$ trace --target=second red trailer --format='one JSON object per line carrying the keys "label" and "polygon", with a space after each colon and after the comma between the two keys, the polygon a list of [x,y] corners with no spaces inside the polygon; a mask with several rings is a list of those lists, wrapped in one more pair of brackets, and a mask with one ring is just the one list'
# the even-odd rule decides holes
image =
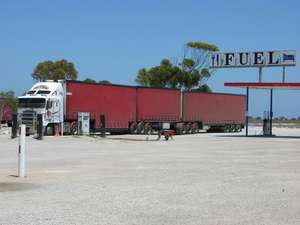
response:
{"label": "second red trailer", "polygon": [[153,88],[137,87],[137,121],[154,122],[175,122],[180,120],[180,92],[176,89],[157,88]]}
{"label": "second red trailer", "polygon": [[219,93],[206,93],[193,91],[191,92],[183,92],[183,113],[182,117],[184,122],[200,121],[203,125],[207,125],[213,127],[224,127],[227,125],[231,126],[230,129],[240,129],[243,125],[245,121],[246,99],[244,95],[240,95]]}

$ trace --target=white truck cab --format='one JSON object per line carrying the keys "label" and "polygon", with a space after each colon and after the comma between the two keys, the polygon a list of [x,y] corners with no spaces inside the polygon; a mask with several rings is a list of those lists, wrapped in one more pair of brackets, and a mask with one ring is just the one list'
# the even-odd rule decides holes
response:
{"label": "white truck cab", "polygon": [[55,81],[46,81],[34,84],[33,87],[22,96],[18,97],[18,118],[19,122],[26,125],[27,134],[31,134],[35,132],[36,119],[38,114],[42,114],[43,122],[43,126],[46,132],[44,133],[54,133],[54,124],[62,124],[64,119],[64,102],[65,98],[64,83],[63,81],[53,82]]}

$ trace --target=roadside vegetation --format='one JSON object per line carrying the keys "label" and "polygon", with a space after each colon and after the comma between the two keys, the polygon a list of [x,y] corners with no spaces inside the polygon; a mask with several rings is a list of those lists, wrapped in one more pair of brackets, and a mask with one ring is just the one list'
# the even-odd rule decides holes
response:
{"label": "roadside vegetation", "polygon": [[213,71],[209,69],[209,53],[213,51],[219,51],[218,47],[215,45],[203,42],[189,42],[184,45],[184,50],[182,56],[178,59],[172,62],[168,59],[162,59],[159,66],[152,67],[147,69],[145,68],[140,69],[135,80],[139,85],[151,87],[166,88],[177,88],[183,90],[198,90],[206,92],[212,92],[206,82],[210,77],[213,73]]}
{"label": "roadside vegetation", "polygon": [[4,112],[5,114],[5,109],[6,107],[10,107],[14,113],[17,109],[17,98],[15,97],[15,93],[13,91],[9,91],[5,92],[4,91],[0,91],[0,130],[1,128],[1,121],[3,120]]}
{"label": "roadside vegetation", "polygon": [[[277,117],[273,118],[272,125],[276,127],[281,127],[296,128],[300,128],[300,117],[288,118],[281,116],[282,117]],[[261,117],[249,117],[249,125],[256,126],[262,126],[263,122],[263,118]]]}

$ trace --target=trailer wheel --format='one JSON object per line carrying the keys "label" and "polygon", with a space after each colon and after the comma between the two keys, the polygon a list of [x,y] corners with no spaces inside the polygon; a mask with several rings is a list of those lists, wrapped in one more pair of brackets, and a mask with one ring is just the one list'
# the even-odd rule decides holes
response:
{"label": "trailer wheel", "polygon": [[231,125],[226,125],[225,128],[225,132],[228,133],[232,132],[232,130]]}
{"label": "trailer wheel", "polygon": [[132,134],[136,134],[137,132],[137,124],[138,123],[134,122],[132,124],[131,122],[130,129],[130,133]]}
{"label": "trailer wheel", "polygon": [[242,128],[241,129],[241,125],[236,125],[236,129],[235,132],[241,132]]}
{"label": "trailer wheel", "polygon": [[192,124],[191,123],[187,123],[186,126],[186,134],[191,134],[192,132]]}
{"label": "trailer wheel", "polygon": [[197,123],[193,123],[192,126],[191,133],[193,134],[198,133],[198,124]]}
{"label": "trailer wheel", "polygon": [[197,124],[197,128],[196,133],[200,133],[200,127],[201,127],[199,123],[195,123]]}
{"label": "trailer wheel", "polygon": [[176,126],[175,130],[177,135],[182,135],[183,134],[184,124],[185,123],[177,123]]}
{"label": "trailer wheel", "polygon": [[239,132],[241,132],[243,128],[243,126],[241,125],[239,125]]}
{"label": "trailer wheel", "polygon": [[235,129],[235,125],[230,125],[230,130],[231,134],[233,132],[235,132],[236,128]]}
{"label": "trailer wheel", "polygon": [[238,132],[238,125],[233,125],[233,132]]}
{"label": "trailer wheel", "polygon": [[181,134],[184,135],[186,134],[186,128],[184,124],[181,130]]}
{"label": "trailer wheel", "polygon": [[148,135],[152,133],[152,128],[151,123],[146,123],[144,127],[144,134]]}
{"label": "trailer wheel", "polygon": [[223,127],[223,132],[228,133],[230,131],[229,126],[230,125],[226,125],[224,126]]}
{"label": "trailer wheel", "polygon": [[176,128],[176,134],[178,135],[182,135],[183,133],[183,129],[181,128]]}
{"label": "trailer wheel", "polygon": [[185,134],[191,134],[191,124],[190,123],[186,123],[185,126]]}
{"label": "trailer wheel", "polygon": [[145,123],[142,122],[138,123],[137,128],[137,134],[144,134],[145,130],[144,124]]}
{"label": "trailer wheel", "polygon": [[71,127],[70,131],[72,135],[78,135],[78,123],[77,122],[73,122],[71,125]]}
{"label": "trailer wheel", "polygon": [[183,124],[181,128],[181,133],[182,135],[186,134],[186,124]]}

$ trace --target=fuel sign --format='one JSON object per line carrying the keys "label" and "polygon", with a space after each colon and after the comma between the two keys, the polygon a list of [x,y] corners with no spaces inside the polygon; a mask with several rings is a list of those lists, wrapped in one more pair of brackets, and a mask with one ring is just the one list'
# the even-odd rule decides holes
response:
{"label": "fuel sign", "polygon": [[296,50],[284,50],[282,51],[268,51],[246,52],[230,52],[226,53],[216,52],[212,52],[210,55],[210,68],[243,67],[256,67],[279,66],[296,66]]}

